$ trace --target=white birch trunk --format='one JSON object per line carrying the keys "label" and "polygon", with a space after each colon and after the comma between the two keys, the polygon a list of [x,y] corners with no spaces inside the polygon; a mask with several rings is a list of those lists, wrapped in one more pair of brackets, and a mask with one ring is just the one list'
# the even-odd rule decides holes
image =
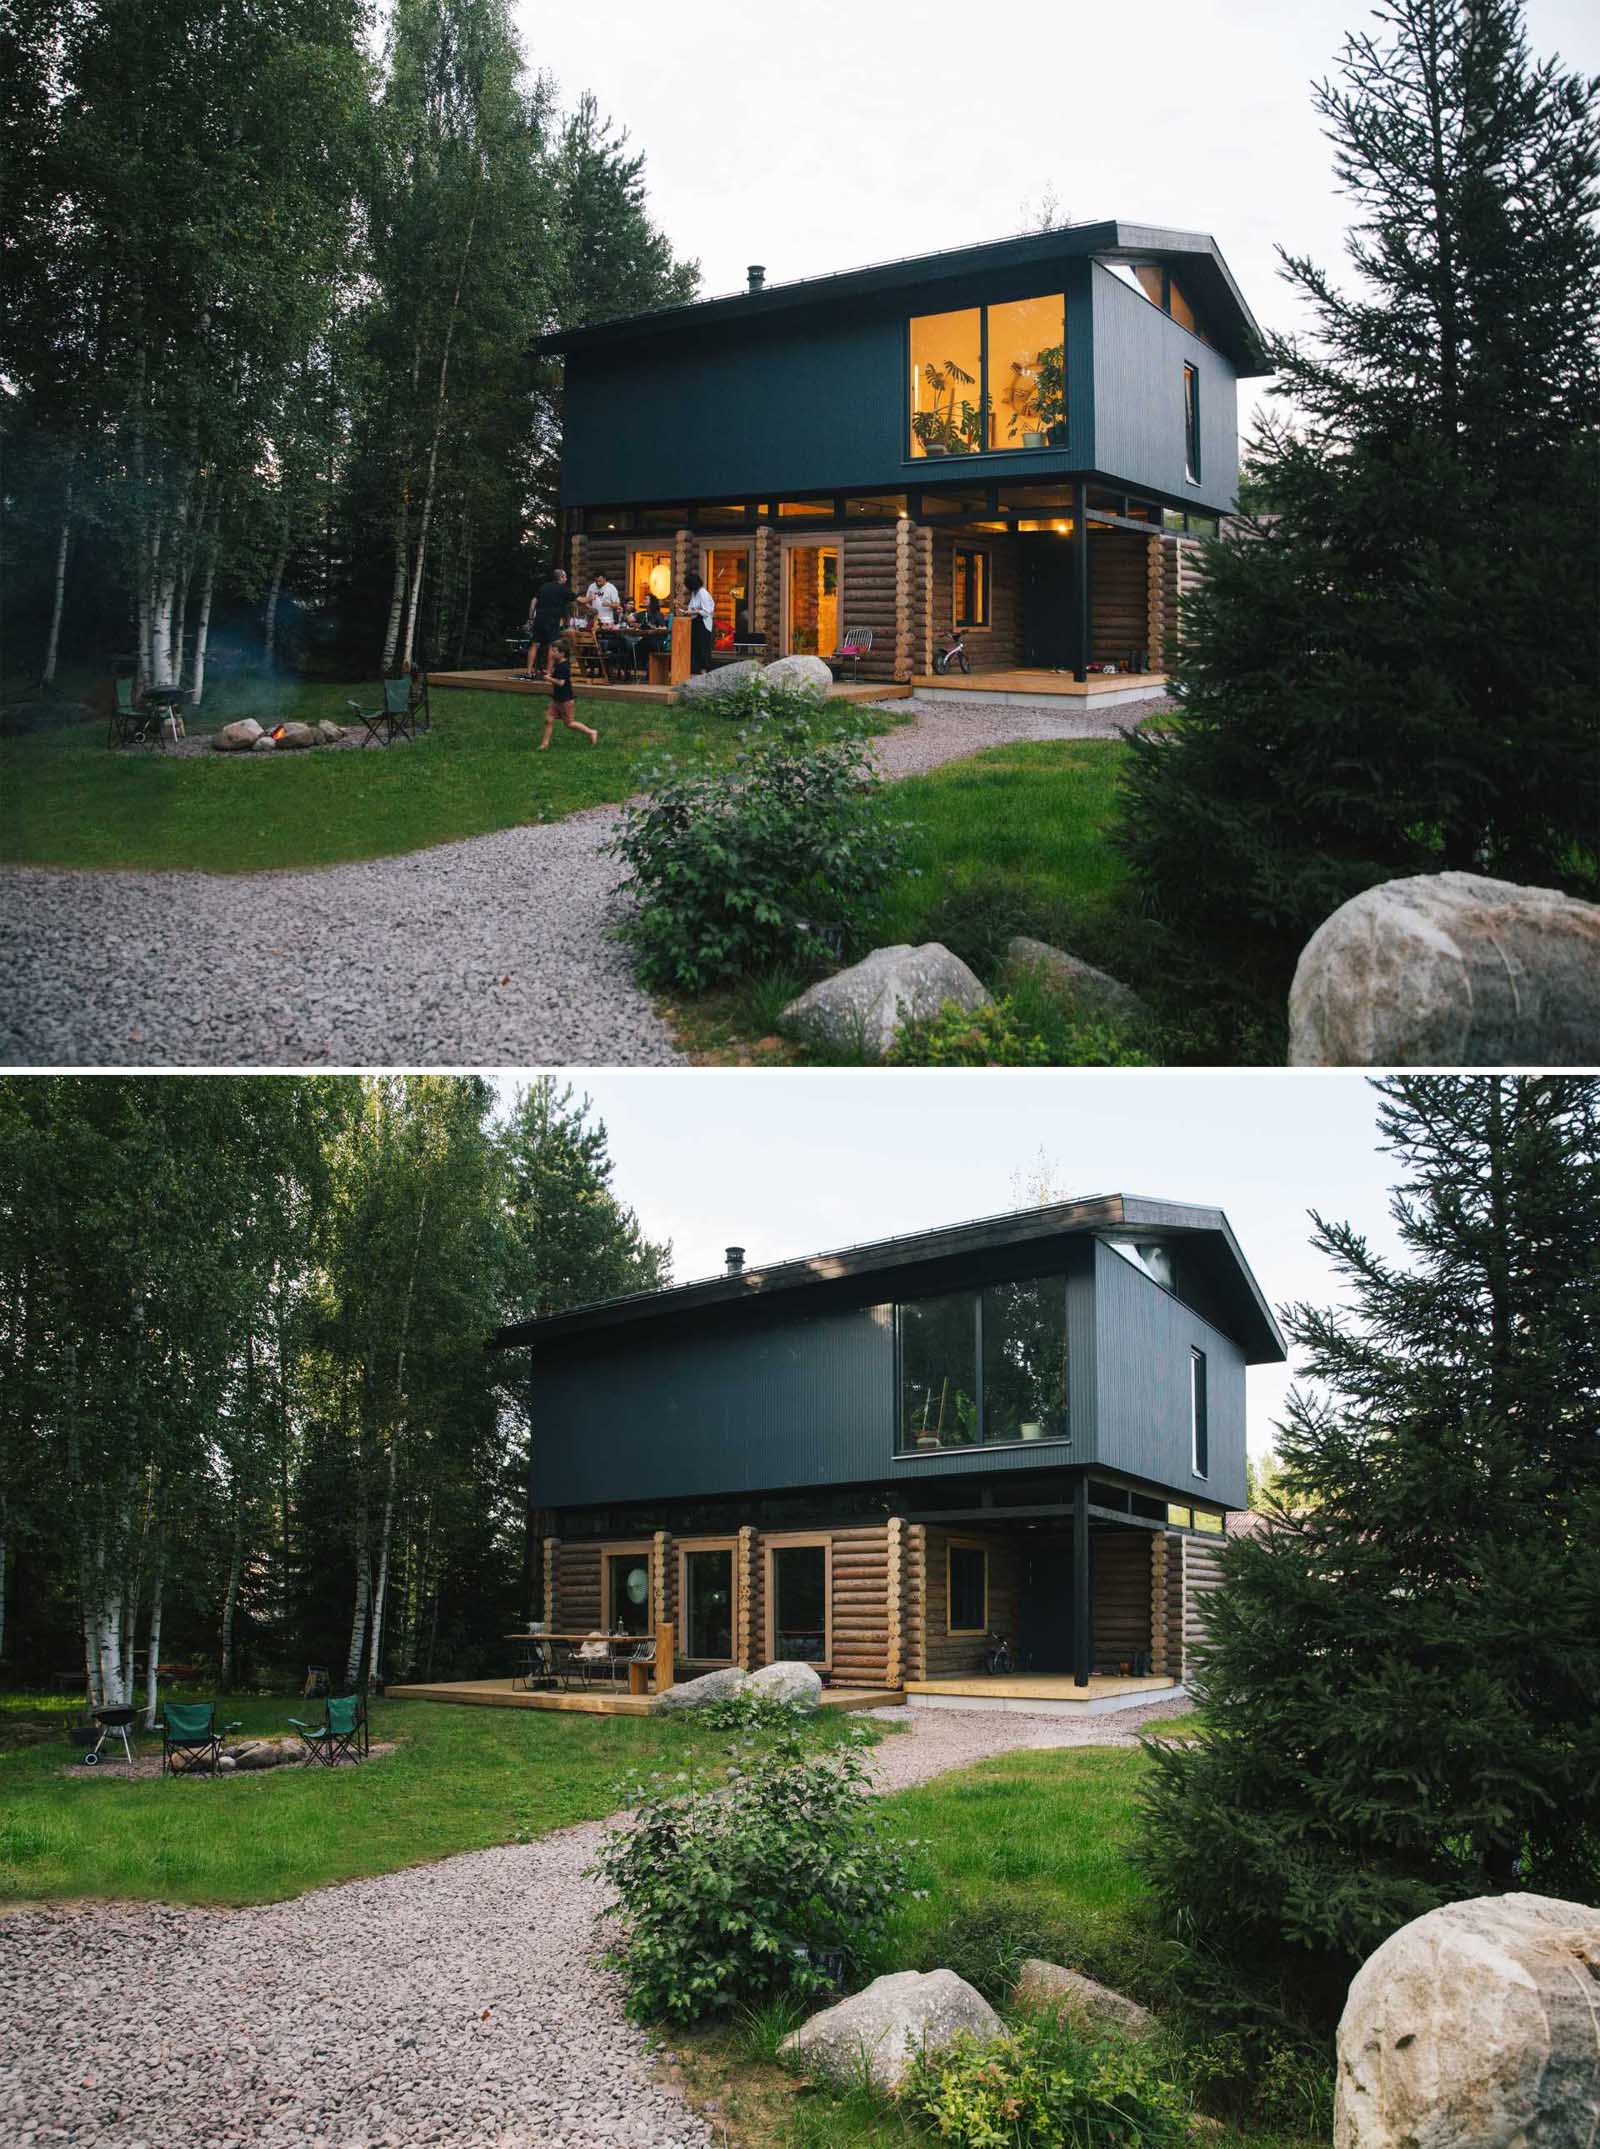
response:
{"label": "white birch trunk", "polygon": [[235,1483],[234,1524],[230,1568],[223,1609],[220,1642],[220,1684],[224,1692],[231,1691],[234,1673],[233,1656],[233,1636],[236,1607],[242,1568],[243,1518],[243,1503]]}
{"label": "white birch trunk", "polygon": [[144,1718],[146,1729],[153,1728],[158,1714],[159,1690],[159,1665],[164,1585],[165,1531],[162,1525],[158,1530],[154,1567],[148,1638],[145,1713]]}
{"label": "white birch trunk", "polygon": [[396,532],[395,566],[390,605],[379,675],[385,679],[392,675],[407,589],[408,539],[406,514],[403,504]]}
{"label": "white birch trunk", "polygon": [[47,645],[40,677],[40,686],[48,688],[53,685],[57,667],[60,631],[63,613],[65,568],[67,564],[71,510],[71,489],[69,484],[57,545],[52,610]]}
{"label": "white birch trunk", "polygon": [[428,1198],[425,1188],[420,1198],[406,1296],[401,1319],[397,1355],[396,1389],[400,1416],[390,1440],[386,1488],[381,1534],[379,1572],[372,1613],[372,1635],[369,1662],[372,1683],[382,1682],[381,1652],[395,1495],[399,1438],[407,1418],[404,1385],[404,1367]]}
{"label": "white birch trunk", "polygon": [[449,315],[441,360],[433,430],[430,446],[416,558],[416,572],[412,583],[401,663],[402,671],[410,668],[413,655],[416,619],[420,597],[434,493],[439,445],[447,399],[448,366],[463,284],[475,235],[476,213],[475,207],[470,218]]}
{"label": "white birch trunk", "polygon": [[274,667],[277,615],[283,574],[286,563],[288,546],[288,510],[286,501],[280,526],[280,542],[274,564],[264,611],[264,664],[269,673]]}
{"label": "white birch trunk", "polygon": [[211,529],[205,547],[205,562],[200,605],[196,631],[194,662],[190,695],[191,706],[199,706],[203,695],[207,648],[219,544],[219,529],[222,505],[220,494],[214,508]]}
{"label": "white birch trunk", "polygon": [[353,1686],[359,1675],[366,1635],[370,1590],[370,1574],[367,1497],[363,1481],[358,1497],[356,1540],[356,1582],[350,1646],[347,1658],[346,1683]]}

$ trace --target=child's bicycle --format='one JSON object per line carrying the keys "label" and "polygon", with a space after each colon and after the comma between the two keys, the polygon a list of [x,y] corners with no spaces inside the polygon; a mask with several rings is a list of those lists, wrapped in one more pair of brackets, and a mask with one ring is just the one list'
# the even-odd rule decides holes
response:
{"label": "child's bicycle", "polygon": [[985,1650],[983,1661],[985,1674],[989,1676],[1003,1676],[1015,1671],[1015,1659],[1007,1638],[1000,1634],[991,1634],[988,1638],[990,1646]]}
{"label": "child's bicycle", "polygon": [[933,658],[934,674],[943,675],[956,671],[966,674],[971,672],[970,659],[965,647],[964,638],[958,631],[953,641],[940,646],[935,652]]}

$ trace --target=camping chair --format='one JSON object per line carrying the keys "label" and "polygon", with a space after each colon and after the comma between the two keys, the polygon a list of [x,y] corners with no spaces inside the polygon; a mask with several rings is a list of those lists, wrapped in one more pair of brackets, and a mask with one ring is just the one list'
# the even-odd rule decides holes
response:
{"label": "camping chair", "polygon": [[406,675],[382,681],[383,705],[369,714],[352,699],[347,704],[365,727],[366,735],[361,746],[379,741],[387,747],[397,735],[415,740],[416,712],[417,704],[411,679]]}
{"label": "camping chair", "polygon": [[240,1729],[238,1720],[219,1726],[215,1703],[178,1704],[166,1702],[160,1727],[163,1744],[161,1773],[173,1775],[195,1772],[216,1773],[224,1734]]}
{"label": "camping chair", "polygon": [[316,1761],[332,1768],[345,1756],[356,1764],[368,1757],[370,1750],[367,1706],[364,1695],[357,1693],[325,1699],[323,1724],[314,1727],[296,1719],[288,1719],[306,1748],[306,1765]]}
{"label": "camping chair", "polygon": [[869,628],[853,628],[845,631],[838,649],[827,659],[837,678],[842,665],[850,665],[852,678],[859,679],[861,660],[870,655],[873,644],[873,631]]}
{"label": "camping chair", "polygon": [[115,680],[115,697],[108,730],[108,746],[115,747],[131,743],[146,742],[151,738],[157,724],[159,712],[145,706],[135,692],[135,680],[124,676]]}

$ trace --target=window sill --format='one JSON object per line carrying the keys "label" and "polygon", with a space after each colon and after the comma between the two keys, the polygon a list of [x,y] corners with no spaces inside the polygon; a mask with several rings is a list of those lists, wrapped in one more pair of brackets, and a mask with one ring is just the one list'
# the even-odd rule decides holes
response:
{"label": "window sill", "polygon": [[897,1450],[892,1458],[896,1463],[909,1464],[925,1463],[955,1455],[1008,1455],[1044,1449],[1071,1449],[1071,1438],[1056,1436],[1025,1441],[985,1443],[953,1444],[935,1449],[909,1451]]}

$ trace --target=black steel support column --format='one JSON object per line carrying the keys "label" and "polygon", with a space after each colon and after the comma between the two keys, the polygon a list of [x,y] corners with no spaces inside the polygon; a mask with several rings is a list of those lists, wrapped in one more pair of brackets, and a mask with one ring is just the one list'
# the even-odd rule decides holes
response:
{"label": "black steel support column", "polygon": [[1074,1678],[1076,1685],[1086,1687],[1090,1682],[1093,1659],[1092,1602],[1090,1567],[1089,1506],[1087,1476],[1078,1477],[1074,1493],[1073,1520],[1073,1638]]}
{"label": "black steel support column", "polygon": [[1086,681],[1091,650],[1090,631],[1090,577],[1087,511],[1087,484],[1080,479],[1074,486],[1073,586],[1073,676],[1079,683]]}

